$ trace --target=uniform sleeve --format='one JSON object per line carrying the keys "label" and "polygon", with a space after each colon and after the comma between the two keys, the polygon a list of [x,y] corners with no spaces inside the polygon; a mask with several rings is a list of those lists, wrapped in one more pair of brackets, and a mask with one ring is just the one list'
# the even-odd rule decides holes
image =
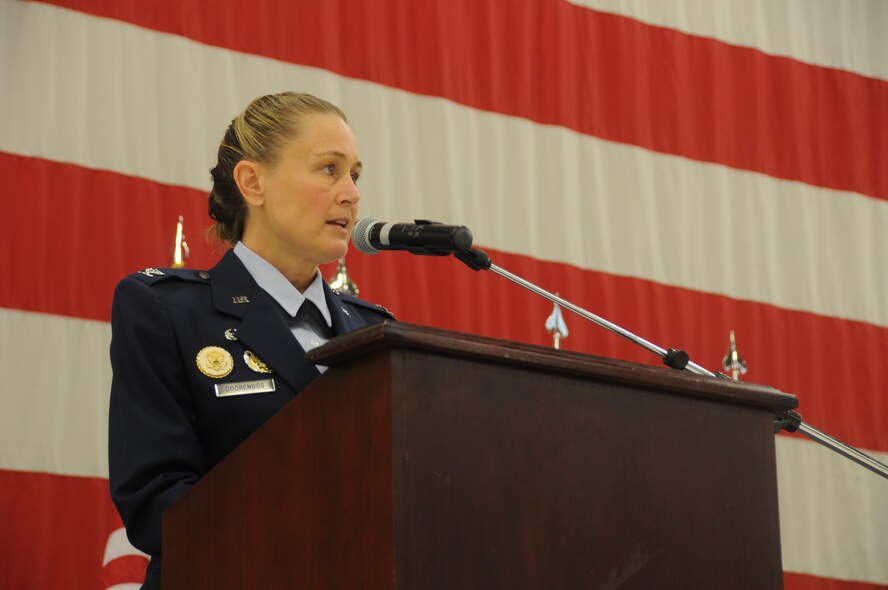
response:
{"label": "uniform sleeve", "polygon": [[111,497],[121,516],[132,544],[152,557],[160,554],[162,513],[189,489],[206,470],[206,460],[195,430],[196,417],[183,361],[172,324],[157,295],[156,289],[132,277],[121,281],[115,292],[112,315],[111,361],[113,372],[109,414],[109,468]]}

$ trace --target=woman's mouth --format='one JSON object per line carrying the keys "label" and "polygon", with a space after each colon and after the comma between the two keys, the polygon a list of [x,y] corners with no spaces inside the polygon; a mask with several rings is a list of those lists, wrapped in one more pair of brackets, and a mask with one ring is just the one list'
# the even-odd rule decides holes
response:
{"label": "woman's mouth", "polygon": [[335,225],[340,227],[343,229],[347,229],[350,222],[348,218],[339,218],[325,222],[329,225]]}

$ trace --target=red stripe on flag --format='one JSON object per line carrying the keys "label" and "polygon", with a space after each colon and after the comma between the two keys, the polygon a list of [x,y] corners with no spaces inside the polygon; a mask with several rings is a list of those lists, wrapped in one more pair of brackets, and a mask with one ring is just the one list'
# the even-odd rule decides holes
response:
{"label": "red stripe on flag", "polygon": [[[888,329],[861,322],[823,316],[602,273],[517,255],[490,251],[496,263],[665,348],[684,348],[698,364],[717,371],[728,345],[728,332],[735,329],[740,350],[750,363],[749,381],[771,385],[799,396],[800,409],[806,421],[848,443],[877,451],[888,451],[888,401],[871,385],[880,382],[881,360],[888,355]],[[177,215],[185,214],[193,254],[188,267],[207,268],[217,256],[201,237],[208,221],[202,192],[104,172],[0,153],[0,163],[10,194],[28,194],[28,199],[10,199],[6,209],[9,230],[0,234],[0,244],[8,254],[0,290],[0,306],[108,321],[114,284],[122,277],[144,266],[168,266]],[[364,297],[387,305],[401,320],[544,345],[552,344],[543,326],[552,304],[491,273],[472,271],[451,257],[434,258],[391,252],[372,257],[351,253],[347,261]],[[571,315],[566,315],[571,335],[563,342],[565,349],[657,364],[659,359],[617,336]],[[50,269],[35,276],[34,269]]]}
{"label": "red stripe on flag", "polygon": [[186,238],[199,246],[193,249],[189,264],[194,267],[207,267],[220,257],[206,243],[204,235],[209,224],[206,196],[192,189],[160,184],[118,174],[0,152],[0,168],[10,180],[9,193],[19,197],[7,200],[7,223],[0,235],[0,244],[4,253],[3,278],[0,282],[0,306],[98,320],[109,321],[111,296],[118,279],[146,267],[167,267],[171,265],[178,215],[184,215]]}
{"label": "red stripe on flag", "polygon": [[472,107],[572,129],[609,140],[821,186],[888,199],[888,168],[879,160],[888,148],[888,81],[765,54],[759,51],[647,24],[626,17],[598,12],[557,0],[514,2],[507,0],[470,0],[428,3],[382,0],[329,0],[305,9],[284,0],[260,0],[248,12],[233,1],[202,11],[199,4],[167,0],[139,2],[60,0],[51,3],[165,32],[179,34],[204,43],[319,68],[421,94],[443,97]]}
{"label": "red stripe on flag", "polygon": [[0,570],[0,588],[103,588],[103,558],[109,535],[122,525],[109,497],[108,480],[0,470],[0,551],[3,566]]}
{"label": "red stripe on flag", "polygon": [[841,580],[818,577],[810,575],[792,573],[784,572],[784,590],[885,590],[888,585],[876,584],[864,582]]}
{"label": "red stripe on flag", "polygon": [[109,562],[105,567],[102,574],[102,588],[110,588],[117,585],[126,584],[137,584],[141,585],[144,580],[148,562],[148,558],[141,556],[132,555],[116,558]]}

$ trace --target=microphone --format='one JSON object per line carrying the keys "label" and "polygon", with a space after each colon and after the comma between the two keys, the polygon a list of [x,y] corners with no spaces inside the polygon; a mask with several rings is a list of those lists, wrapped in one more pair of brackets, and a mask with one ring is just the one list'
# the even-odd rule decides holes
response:
{"label": "microphone", "polygon": [[471,231],[465,226],[446,225],[428,220],[415,220],[414,224],[385,222],[369,217],[365,217],[358,221],[353,231],[352,240],[356,248],[364,254],[373,255],[382,250],[405,250],[414,254],[423,255],[445,256],[454,253],[463,252],[471,248],[473,237]]}

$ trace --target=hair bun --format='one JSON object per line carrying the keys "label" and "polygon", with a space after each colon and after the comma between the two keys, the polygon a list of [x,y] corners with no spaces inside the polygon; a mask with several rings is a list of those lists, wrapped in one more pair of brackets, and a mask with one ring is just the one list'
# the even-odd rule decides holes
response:
{"label": "hair bun", "polygon": [[220,224],[228,224],[231,220],[231,216],[227,210],[218,201],[218,197],[214,188],[210,193],[208,200],[208,214],[211,219]]}

